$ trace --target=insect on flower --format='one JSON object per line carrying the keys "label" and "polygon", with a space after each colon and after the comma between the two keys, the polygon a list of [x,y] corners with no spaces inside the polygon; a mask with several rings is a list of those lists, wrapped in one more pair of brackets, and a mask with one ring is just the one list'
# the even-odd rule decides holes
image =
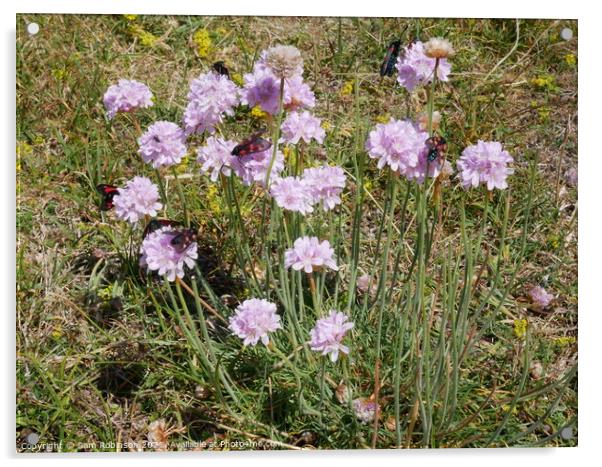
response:
{"label": "insect on flower", "polygon": [[98,192],[102,195],[101,210],[106,211],[112,209],[114,206],[113,200],[114,196],[118,194],[118,189],[116,186],[108,184],[99,184],[96,188]]}
{"label": "insect on flower", "polygon": [[212,66],[213,70],[217,73],[221,75],[227,76],[229,79],[229,71],[224,62],[222,61],[216,61]]}
{"label": "insect on flower", "polygon": [[182,225],[181,222],[168,219],[153,219],[149,221],[144,230],[142,237],[145,238],[151,233],[163,227],[178,227]]}
{"label": "insect on flower", "polygon": [[188,249],[193,243],[197,242],[198,236],[197,229],[193,227],[174,232],[178,234],[171,239],[170,243],[175,249],[179,253],[181,253]]}
{"label": "insect on flower", "polygon": [[233,148],[231,154],[235,156],[241,157],[256,153],[266,151],[272,146],[272,142],[260,136],[265,132],[262,130],[244,140],[239,144]]}
{"label": "insect on flower", "polygon": [[447,151],[447,143],[445,139],[441,136],[436,135],[427,139],[426,144],[429,150],[427,157],[429,163],[433,162],[444,153]]}
{"label": "insect on flower", "polygon": [[380,77],[388,76],[392,76],[394,70],[394,66],[398,58],[401,46],[401,40],[396,40],[391,42],[387,49],[386,53],[380,68]]}

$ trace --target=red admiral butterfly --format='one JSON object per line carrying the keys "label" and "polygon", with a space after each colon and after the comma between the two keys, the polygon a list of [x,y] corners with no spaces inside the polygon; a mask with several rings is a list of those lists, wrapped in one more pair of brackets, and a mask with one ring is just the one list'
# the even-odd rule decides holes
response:
{"label": "red admiral butterfly", "polygon": [[214,63],[212,67],[215,72],[221,75],[227,76],[229,79],[229,71],[224,62],[222,61],[218,61]]}
{"label": "red admiral butterfly", "polygon": [[118,194],[118,187],[112,185],[106,184],[98,184],[96,190],[102,195],[101,210],[106,211],[111,209],[114,207],[113,200],[114,196]]}
{"label": "red admiral butterfly", "polygon": [[380,68],[380,75],[381,77],[394,75],[393,74],[394,67],[400,52],[401,44],[401,40],[395,40],[389,45],[383,61]]}
{"label": "red admiral butterfly", "polygon": [[260,136],[264,131],[261,131],[244,140],[239,144],[232,149],[231,154],[235,156],[241,157],[256,153],[265,151],[269,149],[272,145],[271,141],[265,139]]}
{"label": "red admiral butterfly", "polygon": [[426,139],[426,145],[429,150],[427,156],[428,162],[433,162],[439,156],[440,156],[447,151],[447,143],[445,139],[441,136],[434,136]]}

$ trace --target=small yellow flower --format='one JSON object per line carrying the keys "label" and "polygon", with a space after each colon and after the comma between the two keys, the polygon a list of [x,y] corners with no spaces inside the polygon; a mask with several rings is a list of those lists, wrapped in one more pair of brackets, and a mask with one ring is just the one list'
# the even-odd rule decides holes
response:
{"label": "small yellow flower", "polygon": [[546,122],[549,118],[549,117],[551,110],[549,107],[542,107],[538,109],[538,113],[539,119],[541,122]]}
{"label": "small yellow flower", "polygon": [[577,342],[576,341],[575,337],[569,336],[562,336],[564,337],[559,337],[554,340],[554,344],[555,344],[561,348],[563,348],[573,344]]}
{"label": "small yellow flower", "polygon": [[568,54],[566,54],[564,58],[565,63],[570,66],[574,66],[576,63],[576,57],[574,54],[570,53]]}
{"label": "small yellow flower", "polygon": [[55,68],[51,70],[51,72],[53,76],[56,80],[60,82],[64,80],[68,73],[65,67],[61,67],[59,68]]}
{"label": "small yellow flower", "polygon": [[59,325],[56,325],[51,333],[51,337],[56,340],[58,340],[61,336],[62,338],[63,332],[62,327]]}
{"label": "small yellow flower", "polygon": [[343,96],[351,95],[354,89],[354,81],[350,80],[345,82],[342,87],[340,93]]}
{"label": "small yellow flower", "polygon": [[525,337],[527,330],[527,328],[528,324],[526,319],[518,319],[514,320],[514,332],[515,336],[521,339]]}
{"label": "small yellow flower", "polygon": [[243,86],[244,83],[242,75],[239,73],[231,73],[230,76],[231,81],[238,85],[239,86]]}
{"label": "small yellow flower", "polygon": [[111,284],[99,290],[98,290],[97,294],[100,299],[104,301],[109,301],[113,296],[113,285]]}
{"label": "small yellow flower", "polygon": [[285,146],[282,150],[282,152],[285,158],[288,158],[291,154],[291,150],[289,146]]}
{"label": "small yellow flower", "polygon": [[215,184],[211,184],[207,190],[206,194],[210,211],[215,214],[220,214],[222,212],[218,190]]}
{"label": "small yellow flower", "polygon": [[534,86],[540,89],[550,90],[551,91],[556,89],[556,84],[553,76],[549,75],[542,75],[532,79],[531,82]]}
{"label": "small yellow flower", "polygon": [[146,47],[151,47],[151,48],[155,46],[159,39],[153,34],[143,29],[140,25],[136,24],[131,24],[129,30],[131,35],[139,40],[140,44]]}
{"label": "small yellow flower", "polygon": [[363,184],[364,190],[370,192],[373,186],[373,185],[371,180],[365,180]]}
{"label": "small yellow flower", "polygon": [[327,132],[329,132],[332,128],[332,124],[327,120],[323,120],[321,124],[321,127]]}
{"label": "small yellow flower", "polygon": [[212,50],[213,46],[209,33],[206,29],[200,29],[195,32],[193,39],[196,46],[199,57],[205,58],[209,55]]}
{"label": "small yellow flower", "polygon": [[124,14],[123,16],[126,20],[131,22],[136,20],[138,17],[138,15],[136,14]]}
{"label": "small yellow flower", "polygon": [[262,119],[264,119],[268,117],[268,113],[262,110],[260,106],[256,105],[251,110],[251,116],[255,118]]}
{"label": "small yellow flower", "polygon": [[389,122],[391,118],[389,114],[383,114],[376,117],[377,124],[378,123],[384,124]]}

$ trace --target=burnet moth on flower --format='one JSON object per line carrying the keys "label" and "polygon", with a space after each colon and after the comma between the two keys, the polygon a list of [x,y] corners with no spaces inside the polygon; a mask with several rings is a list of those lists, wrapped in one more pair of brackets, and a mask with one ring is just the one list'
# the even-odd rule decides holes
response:
{"label": "burnet moth on flower", "polygon": [[261,130],[248,138],[244,140],[239,144],[235,146],[231,152],[232,155],[236,156],[241,157],[256,153],[265,151],[269,149],[272,145],[271,141],[268,140],[261,137],[265,130]]}
{"label": "burnet moth on flower", "polygon": [[391,42],[387,49],[386,53],[380,68],[380,77],[391,76],[393,73],[395,64],[399,55],[400,50],[401,46],[401,40],[396,40]]}
{"label": "burnet moth on flower", "polygon": [[145,228],[143,234],[143,238],[145,238],[151,233],[163,227],[173,227],[175,228],[180,226],[183,224],[181,222],[168,219],[153,219],[148,222]]}
{"label": "burnet moth on flower", "polygon": [[224,76],[229,77],[229,71],[224,62],[222,61],[216,61],[212,66],[213,70],[217,73]]}
{"label": "burnet moth on flower", "polygon": [[181,253],[188,249],[192,243],[197,242],[198,238],[197,229],[193,228],[187,228],[179,231],[175,231],[177,234],[171,239],[170,243],[175,249],[179,253]]}
{"label": "burnet moth on flower", "polygon": [[444,153],[447,151],[447,143],[445,139],[441,136],[436,135],[431,137],[426,140],[426,145],[429,151],[427,156],[428,162],[433,162]]}
{"label": "burnet moth on flower", "polygon": [[102,195],[101,210],[106,211],[112,209],[114,206],[113,200],[114,196],[118,194],[118,187],[108,184],[100,184],[96,186],[96,190]]}
{"label": "burnet moth on flower", "polygon": [[186,250],[192,243],[197,241],[198,238],[197,229],[194,225],[189,228],[183,228],[181,222],[168,219],[151,219],[145,227],[143,234],[143,239],[153,232],[164,227],[170,227],[174,229],[165,232],[174,236],[169,243],[180,253]]}

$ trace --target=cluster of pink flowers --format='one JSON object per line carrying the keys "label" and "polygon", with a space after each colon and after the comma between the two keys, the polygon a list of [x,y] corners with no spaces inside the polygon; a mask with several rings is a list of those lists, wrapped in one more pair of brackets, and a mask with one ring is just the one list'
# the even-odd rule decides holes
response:
{"label": "cluster of pink flowers", "polygon": [[479,140],[477,144],[465,148],[457,163],[462,183],[465,188],[476,187],[484,183],[491,192],[494,188],[503,189],[507,188],[507,177],[513,173],[513,169],[508,167],[508,163],[512,162],[513,158],[507,151],[503,150],[501,143],[497,142],[486,142]]}
{"label": "cluster of pink flowers", "polygon": [[200,75],[199,77],[191,82],[190,89],[188,96],[189,101],[184,113],[183,122],[186,134],[201,133],[206,132],[213,133],[217,124],[221,123],[224,115],[233,115],[235,106],[239,104],[239,88],[226,76],[212,71]]}
{"label": "cluster of pink flowers", "polygon": [[314,200],[309,186],[303,178],[289,176],[291,177],[280,178],[274,181],[270,187],[270,193],[274,198],[277,204],[284,209],[295,212],[298,212],[304,215],[313,212],[313,204]]}
{"label": "cluster of pink flowers", "polygon": [[[273,69],[267,63],[268,51],[263,51],[259,60],[255,63],[252,73],[248,73],[243,76],[244,85],[241,94],[241,102],[251,107],[259,106],[264,111],[274,115],[278,112],[280,88],[280,78],[276,76]],[[302,64],[297,64],[284,79],[284,87],[283,104],[289,110],[294,110],[300,108],[311,108],[315,106],[315,96],[308,85],[303,80],[302,75],[303,69]]]}
{"label": "cluster of pink flowers", "polygon": [[137,176],[126,183],[126,188],[118,188],[118,193],[113,199],[117,219],[128,221],[133,224],[146,216],[153,217],[157,215],[157,211],[163,206],[159,201],[159,194],[157,186],[146,177],[141,177]]}
{"label": "cluster of pink flowers", "polygon": [[119,79],[118,84],[109,87],[104,95],[103,101],[107,112],[107,118],[112,119],[118,112],[130,112],[139,108],[147,108],[153,105],[152,99],[153,95],[149,88],[144,84],[134,80]]}
{"label": "cluster of pink flowers", "polygon": [[168,280],[172,282],[176,280],[176,277],[183,278],[185,274],[185,265],[193,269],[198,255],[196,242],[192,242],[187,248],[180,250],[170,243],[178,233],[170,227],[163,227],[147,235],[144,239],[140,248],[140,266],[145,268],[150,271],[156,271],[159,275],[166,276]]}
{"label": "cluster of pink flowers", "polygon": [[544,309],[548,307],[551,303],[555,296],[546,291],[543,287],[539,286],[533,286],[529,291],[529,296],[531,299],[534,306],[539,309]]}
{"label": "cluster of pink flowers", "polygon": [[[404,48],[404,53],[400,54],[397,61],[396,67],[398,71],[398,75],[397,79],[400,85],[407,89],[408,91],[412,91],[417,85],[422,85],[428,83],[433,80],[436,59],[427,56],[424,51],[424,45],[420,40]],[[451,69],[451,65],[446,58],[441,58],[439,62],[437,70],[437,78],[442,81],[447,81]]]}
{"label": "cluster of pink flowers", "polygon": [[375,129],[370,132],[366,145],[366,149],[370,157],[378,160],[378,168],[389,166],[391,170],[404,176],[409,180],[415,180],[422,183],[426,177],[428,168],[429,177],[435,177],[439,174],[440,166],[438,162],[429,163],[427,158],[428,150],[426,143],[428,134],[410,121],[391,119],[387,124],[377,124]]}
{"label": "cluster of pink flowers", "polygon": [[325,135],[325,131],[321,126],[321,120],[313,115],[307,110],[302,112],[291,112],[286,118],[281,127],[282,133],[282,141],[293,144],[297,144],[301,139],[307,143],[313,139],[322,145]]}
{"label": "cluster of pink flowers", "polygon": [[317,168],[308,168],[303,171],[303,179],[309,188],[314,204],[318,203],[322,203],[323,211],[329,211],[342,202],[340,196],[346,182],[346,177],[342,168],[337,166],[329,166],[325,165]]}
{"label": "cluster of pink flowers", "polygon": [[211,136],[206,140],[206,144],[198,149],[197,154],[197,161],[201,166],[201,173],[210,173],[210,180],[216,181],[220,173],[226,176],[230,176],[233,169],[238,173],[240,169],[240,164],[238,158],[230,153],[238,143]]}
{"label": "cluster of pink flowers", "polygon": [[334,250],[327,240],[320,242],[317,237],[308,237],[307,236],[296,239],[292,248],[288,249],[285,253],[285,267],[288,268],[292,267],[295,270],[303,270],[306,274],[326,267],[336,271],[338,267],[334,258]]}
{"label": "cluster of pink flowers", "polygon": [[165,121],[159,121],[152,124],[143,135],[138,138],[139,149],[138,152],[142,157],[145,162],[150,164],[155,168],[166,166],[171,166],[180,163],[187,151],[184,132],[179,126],[174,123]]}
{"label": "cluster of pink flowers", "polygon": [[335,310],[331,310],[328,316],[318,320],[310,333],[311,340],[310,345],[312,350],[320,352],[324,355],[329,355],[332,362],[337,360],[340,352],[348,354],[350,349],[342,343],[346,333],[354,327],[354,323],[349,321],[347,316],[343,313]]}
{"label": "cluster of pink flowers", "polygon": [[275,304],[263,299],[258,299],[254,298],[245,301],[237,307],[236,312],[229,320],[229,328],[232,332],[243,340],[243,344],[253,346],[257,344],[259,340],[265,345],[269,344],[269,333],[281,328],[280,317],[276,312],[277,308]]}

